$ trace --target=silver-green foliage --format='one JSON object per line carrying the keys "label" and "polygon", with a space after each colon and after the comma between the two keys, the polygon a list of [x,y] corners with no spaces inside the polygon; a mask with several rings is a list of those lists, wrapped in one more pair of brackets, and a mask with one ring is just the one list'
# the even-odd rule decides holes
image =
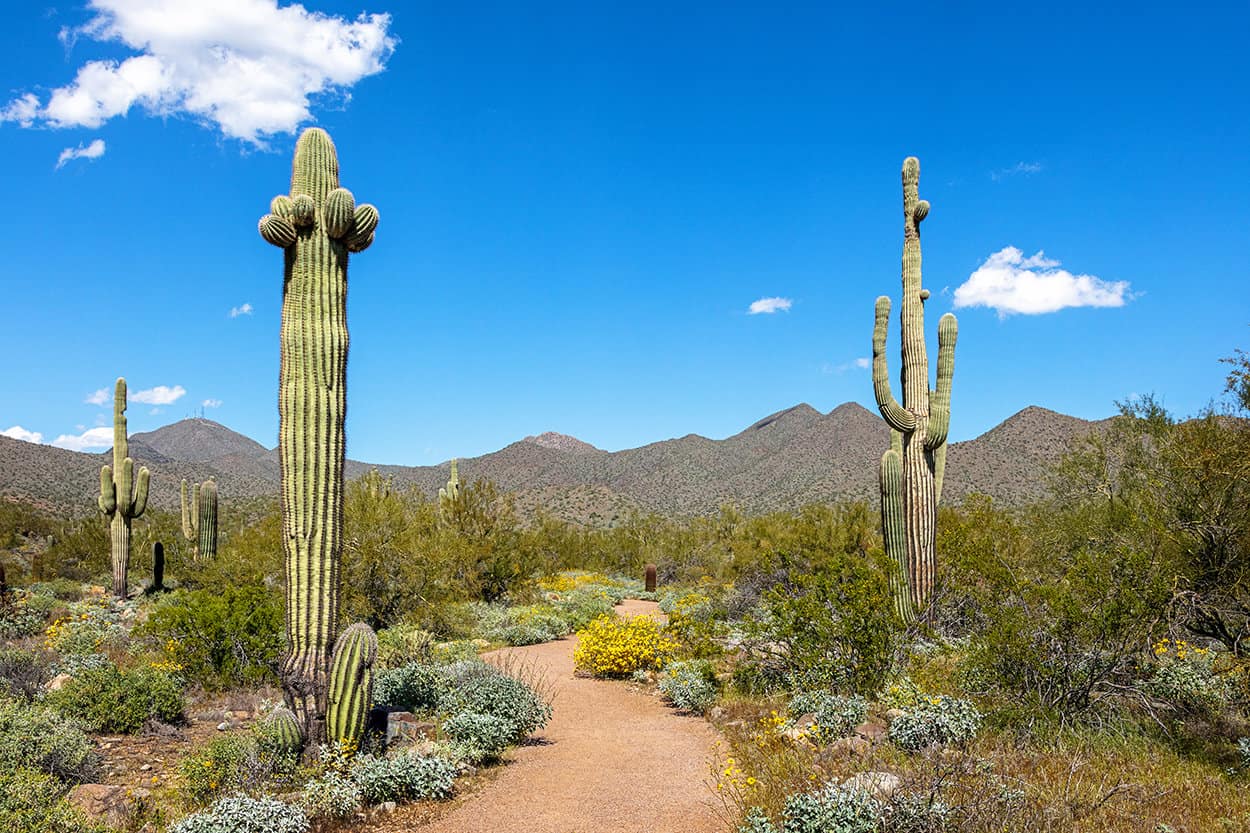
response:
{"label": "silver-green foliage", "polygon": [[678,709],[698,714],[704,714],[716,700],[719,690],[712,666],[707,660],[688,660],[671,663],[665,668],[664,675],[659,683],[660,692]]}
{"label": "silver-green foliage", "polygon": [[93,742],[84,732],[77,721],[65,717],[57,711],[37,703],[27,704],[0,699],[0,770],[11,770],[21,767],[37,770],[71,783],[89,780],[98,769],[98,760]]}
{"label": "silver-green foliage", "polygon": [[204,811],[187,816],[169,828],[167,833],[304,833],[310,829],[308,819],[302,809],[272,798],[253,798],[239,795],[222,799]]}
{"label": "silver-green foliage", "polygon": [[811,734],[816,741],[826,742],[849,735],[865,718],[868,708],[867,700],[857,695],[848,697],[825,690],[797,692],[788,702],[787,709],[790,718],[787,728],[791,728],[800,717],[811,714],[814,724]]}
{"label": "silver-green foliage", "polygon": [[943,695],[936,697],[922,699],[915,708],[894,719],[890,724],[889,737],[894,744],[907,751],[917,751],[933,745],[947,745],[964,743],[972,739],[980,728],[981,715],[973,704],[964,700]]}
{"label": "silver-green foliage", "polygon": [[412,801],[447,798],[452,792],[457,771],[456,765],[445,758],[433,755],[423,756],[408,751],[391,757],[360,756],[352,763],[351,776],[357,785],[366,804],[374,805],[389,801]]}

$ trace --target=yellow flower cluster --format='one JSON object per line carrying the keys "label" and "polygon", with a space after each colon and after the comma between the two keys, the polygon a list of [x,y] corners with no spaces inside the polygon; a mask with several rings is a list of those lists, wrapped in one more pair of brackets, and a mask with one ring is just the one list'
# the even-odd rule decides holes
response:
{"label": "yellow flower cluster", "polygon": [[609,615],[594,620],[578,634],[579,643],[574,653],[575,666],[596,676],[611,677],[624,676],[638,670],[658,670],[671,658],[678,646],[673,640],[666,636],[658,622],[647,616],[622,619]]}
{"label": "yellow flower cluster", "polygon": [[741,791],[743,787],[750,788],[756,787],[757,778],[745,774],[732,757],[727,759],[725,767],[717,784],[717,790],[724,790],[727,786],[737,791]]}
{"label": "yellow flower cluster", "polygon": [[1205,659],[1210,653],[1208,649],[1195,646],[1184,640],[1163,638],[1156,642],[1152,647],[1154,655],[1160,658],[1174,658],[1182,661],[1191,656],[1198,659]]}
{"label": "yellow flower cluster", "polygon": [[565,572],[543,579],[538,583],[542,589],[561,593],[571,591],[587,585],[605,585],[614,586],[619,583],[601,573],[595,572]]}

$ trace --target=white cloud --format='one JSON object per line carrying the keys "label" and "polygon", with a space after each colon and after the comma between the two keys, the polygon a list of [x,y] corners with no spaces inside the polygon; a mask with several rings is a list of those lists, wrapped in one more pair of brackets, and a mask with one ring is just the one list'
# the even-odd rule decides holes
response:
{"label": "white cloud", "polygon": [[87,404],[102,406],[106,404],[110,399],[111,395],[107,389],[101,388],[89,395],[84,401]]}
{"label": "white cloud", "polygon": [[81,142],[77,148],[65,148],[59,155],[56,167],[58,170],[73,159],[84,159],[93,160],[102,157],[105,152],[105,142],[101,139],[96,139],[84,146]]}
{"label": "white cloud", "polygon": [[108,448],[112,446],[113,439],[111,427],[96,427],[88,430],[78,435],[70,435],[66,434],[60,435],[51,442],[52,446],[75,451],[85,451],[89,449]]}
{"label": "white cloud", "polygon": [[826,374],[836,373],[840,375],[852,369],[867,369],[871,367],[871,358],[861,357],[853,360],[840,363],[836,365],[825,363],[822,367],[822,372]]}
{"label": "white cloud", "polygon": [[1009,246],[989,256],[954,293],[953,303],[955,307],[985,306],[996,310],[1002,318],[1010,314],[1043,314],[1070,307],[1120,307],[1132,298],[1128,281],[1106,281],[1092,275],[1072,273],[1060,268],[1060,261],[1047,259],[1042,251],[1031,257],[1024,257],[1020,249]]}
{"label": "white cloud", "polygon": [[180,385],[168,386],[160,385],[150,389],[133,392],[128,396],[131,401],[152,405],[170,405],[186,394],[186,390]]}
{"label": "white cloud", "polygon": [[217,408],[222,407],[223,401],[219,399],[213,399],[212,398],[203,400],[202,407],[209,408]]}
{"label": "white cloud", "polygon": [[998,182],[1012,176],[1023,175],[1027,176],[1039,173],[1043,170],[1043,165],[1039,162],[1027,162],[1021,161],[1010,167],[992,171],[990,174],[991,179]]}
{"label": "white cloud", "polygon": [[748,314],[771,314],[781,311],[789,311],[792,305],[792,300],[788,298],[778,297],[765,297],[752,302],[749,307]]}
{"label": "white cloud", "polygon": [[162,413],[163,409],[158,407],[154,407],[149,410],[149,415],[157,415]]}
{"label": "white cloud", "polygon": [[871,366],[871,359],[867,357],[861,357],[854,360],[854,366],[859,369],[869,369]]}
{"label": "white cloud", "polygon": [[185,113],[220,130],[226,136],[257,144],[273,134],[294,132],[300,124],[311,120],[311,98],[329,93],[349,98],[349,89],[362,78],[381,72],[396,44],[389,14],[362,14],[354,20],[311,11],[298,3],[279,7],[278,0],[89,0],[95,16],[79,28],[62,30],[61,39],[70,48],[79,37],[123,45],[137,53],[122,60],[91,60],[82,65],[71,83],[53,90],[45,103],[32,93],[24,93],[0,110],[0,121],[14,121],[23,126],[82,127],[95,128],[137,106],[158,117]]}
{"label": "white cloud", "polygon": [[37,444],[42,443],[43,437],[41,433],[37,432],[28,431],[19,425],[15,425],[3,431],[0,431],[0,435],[14,439]]}
{"label": "white cloud", "polygon": [[233,319],[243,315],[252,315],[254,310],[252,305],[248,302],[236,307],[232,307],[229,313],[229,317]]}

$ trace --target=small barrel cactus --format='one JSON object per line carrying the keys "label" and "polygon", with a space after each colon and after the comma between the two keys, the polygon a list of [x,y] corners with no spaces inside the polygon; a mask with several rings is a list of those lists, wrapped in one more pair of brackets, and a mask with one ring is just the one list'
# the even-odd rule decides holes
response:
{"label": "small barrel cactus", "polygon": [[268,718],[267,725],[272,732],[277,745],[282,751],[293,754],[297,753],[302,749],[303,739],[299,723],[294,713],[283,705],[273,710]]}

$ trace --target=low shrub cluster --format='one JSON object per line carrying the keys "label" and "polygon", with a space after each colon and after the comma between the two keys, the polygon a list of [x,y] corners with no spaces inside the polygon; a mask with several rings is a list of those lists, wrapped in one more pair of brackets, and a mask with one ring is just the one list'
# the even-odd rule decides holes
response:
{"label": "low shrub cluster", "polygon": [[185,708],[181,681],[168,671],[150,666],[141,666],[123,670],[110,663],[102,667],[88,669],[73,677],[58,690],[47,694],[46,702],[64,714],[82,720],[92,731],[130,733],[138,731],[147,720],[154,720],[169,723],[180,719]]}
{"label": "low shrub cluster", "polygon": [[17,639],[37,634],[42,631],[49,616],[59,604],[54,594],[41,590],[16,588],[11,590],[7,604],[0,604],[0,639]]}
{"label": "low shrub cluster", "polygon": [[169,828],[169,833],[306,833],[309,829],[309,821],[302,808],[268,797],[254,798],[240,795],[223,798],[204,811],[186,816]]}
{"label": "low shrub cluster", "polygon": [[574,653],[574,666],[599,677],[625,677],[639,670],[659,670],[672,658],[677,648],[676,642],[664,633],[662,626],[651,617],[641,616],[623,619],[613,616],[603,616],[592,621],[578,636],[580,641]]}
{"label": "low shrub cluster", "polygon": [[249,734],[230,734],[214,738],[185,757],[179,764],[180,789],[184,797],[193,805],[203,805],[217,798],[234,793],[257,794],[269,789],[285,789],[291,786],[298,767],[298,756],[281,745],[269,720],[262,718],[254,723]]}
{"label": "low shrub cluster", "polygon": [[66,786],[50,775],[24,768],[0,767],[0,816],[10,833],[107,833],[108,828],[104,825],[88,819],[64,800]]}
{"label": "low shrub cluster", "polygon": [[70,784],[91,780],[98,768],[98,761],[92,741],[84,732],[79,723],[42,704],[0,699],[0,772],[26,768],[51,775]]}
{"label": "low shrub cluster", "polygon": [[790,718],[782,728],[787,729],[795,728],[799,719],[810,716],[812,722],[807,730],[809,739],[819,743],[826,742],[849,735],[855,727],[862,723],[867,714],[868,702],[858,695],[844,696],[825,690],[797,692],[789,699],[786,710]]}
{"label": "low shrub cluster", "polygon": [[933,745],[948,745],[965,743],[975,736],[981,725],[981,715],[974,705],[966,700],[943,695],[921,699],[917,706],[897,717],[890,723],[889,738],[894,744],[907,751],[917,751]]}
{"label": "low shrub cluster", "polygon": [[31,651],[7,647],[0,647],[0,697],[8,696],[26,700],[32,699],[41,692],[48,677],[48,669],[43,657]]}
{"label": "low shrub cluster", "polygon": [[715,702],[719,692],[719,688],[712,665],[708,660],[696,659],[669,663],[665,668],[664,674],[659,683],[660,692],[678,709],[698,714],[704,714]]}

